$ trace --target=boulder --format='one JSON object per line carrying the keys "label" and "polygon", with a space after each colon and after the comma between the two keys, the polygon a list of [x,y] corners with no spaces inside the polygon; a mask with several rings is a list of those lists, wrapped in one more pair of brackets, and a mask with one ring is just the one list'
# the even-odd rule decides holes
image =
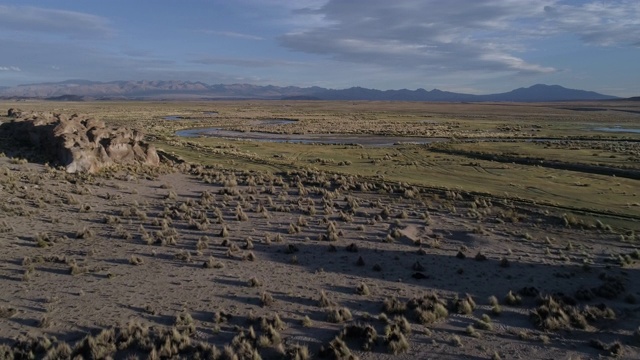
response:
{"label": "boulder", "polygon": [[7,113],[7,117],[14,117],[12,118],[20,117],[22,113],[22,112],[20,109],[10,108]]}
{"label": "boulder", "polygon": [[144,142],[144,136],[141,132],[123,127],[113,128],[108,127],[100,120],[82,117],[75,114],[70,116],[50,113],[26,113],[13,109],[9,109],[8,115],[13,118],[11,122],[2,124],[3,130],[8,132],[12,138],[30,144],[38,151],[51,157],[65,167],[69,173],[80,172],[94,173],[106,167],[116,164],[136,164],[159,165],[160,161],[158,154],[153,146]]}

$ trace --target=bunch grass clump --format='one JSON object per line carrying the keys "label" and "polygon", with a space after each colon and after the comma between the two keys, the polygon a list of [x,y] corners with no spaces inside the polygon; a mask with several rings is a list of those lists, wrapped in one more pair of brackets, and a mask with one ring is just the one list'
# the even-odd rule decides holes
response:
{"label": "bunch grass clump", "polygon": [[321,290],[320,294],[320,298],[318,302],[318,306],[322,308],[326,308],[331,307],[336,305],[336,303],[330,299],[329,298],[324,290]]}
{"label": "bunch grass clump", "polygon": [[442,320],[449,316],[449,312],[447,309],[447,302],[441,299],[434,293],[424,294],[422,297],[417,297],[412,299],[408,302],[407,307],[412,310],[419,323],[425,325],[432,324]]}
{"label": "bunch grass clump", "polygon": [[552,296],[547,296],[539,299],[539,306],[530,312],[530,319],[535,326],[544,330],[553,331],[575,328],[582,329],[587,329],[589,325],[594,324],[601,319],[615,319],[616,315],[614,311],[604,305],[593,306],[586,306],[582,309],[576,306],[566,304],[561,299],[557,299]]}
{"label": "bunch grass clump", "polygon": [[341,323],[343,322],[352,320],[353,317],[349,309],[345,307],[341,307],[343,308],[334,308],[329,310],[327,317],[327,321],[334,323]]}
{"label": "bunch grass clump", "polygon": [[386,298],[383,302],[383,310],[385,313],[392,314],[403,314],[405,311],[407,307],[405,303],[401,301],[396,297],[395,296],[390,298]]}
{"label": "bunch grass clump", "polygon": [[363,296],[367,296],[371,294],[370,290],[366,283],[362,282],[356,287],[356,293]]}

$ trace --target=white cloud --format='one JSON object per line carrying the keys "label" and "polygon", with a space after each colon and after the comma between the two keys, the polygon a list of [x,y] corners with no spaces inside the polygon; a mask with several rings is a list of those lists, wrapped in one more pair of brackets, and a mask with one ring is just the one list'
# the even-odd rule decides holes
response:
{"label": "white cloud", "polygon": [[428,69],[442,71],[487,70],[533,73],[554,71],[551,67],[530,63],[507,51],[516,47],[513,41],[501,38],[506,30],[512,35],[518,35],[518,31],[513,32],[513,23],[518,20],[527,20],[544,15],[544,7],[553,4],[552,0],[525,2],[516,0],[474,1],[451,0],[446,2],[434,0],[421,0],[388,1],[384,0],[350,1],[331,0],[321,8],[307,11],[323,15],[329,25],[303,29],[283,35],[280,40],[283,45],[293,50],[326,55],[340,61],[375,63],[386,66]]}
{"label": "white cloud", "polygon": [[588,44],[604,46],[625,45],[640,46],[640,1],[634,0],[620,0],[616,1],[593,1],[580,6],[561,4],[545,7],[546,25],[553,31],[571,33],[579,36],[581,40]]}
{"label": "white cloud", "polygon": [[0,29],[15,32],[35,32],[51,34],[63,34],[79,38],[94,37],[103,38],[111,35],[113,31],[109,26],[109,22],[104,18],[89,14],[79,12],[44,8],[28,6],[10,6],[0,5]]}
{"label": "white cloud", "polygon": [[262,37],[253,35],[229,31],[223,31],[205,30],[201,30],[198,32],[206,34],[222,36],[236,38],[251,40],[264,40],[264,38]]}
{"label": "white cloud", "polygon": [[194,63],[206,65],[228,65],[240,67],[255,68],[286,66],[305,66],[306,63],[285,60],[254,58],[240,58],[218,57],[212,57],[204,57],[191,61]]}
{"label": "white cloud", "polygon": [[0,66],[0,71],[20,72],[22,71],[19,67],[13,66]]}
{"label": "white cloud", "polygon": [[512,70],[524,73],[528,72],[533,73],[550,73],[556,71],[556,69],[535,64],[530,64],[521,59],[517,57],[506,54],[492,53],[488,53],[486,54],[480,55],[480,59],[490,62],[494,62],[503,66],[508,70]]}
{"label": "white cloud", "polygon": [[487,71],[523,74],[543,74],[557,71],[553,66],[528,61],[525,54],[532,40],[569,33],[574,34],[588,44],[599,45],[640,45],[640,0],[591,1],[580,3],[557,0],[449,0],[445,2],[438,0],[330,0],[320,7],[293,11],[291,16],[314,15],[323,19],[323,23],[302,27],[281,36],[279,40],[282,45],[292,50],[323,55],[342,62],[377,64],[385,67],[429,74],[440,72]]}
{"label": "white cloud", "polygon": [[329,0],[294,0],[296,1],[288,0],[238,0],[241,2],[250,3],[255,5],[264,6],[276,6],[284,8],[291,10],[304,9],[317,9],[326,4]]}

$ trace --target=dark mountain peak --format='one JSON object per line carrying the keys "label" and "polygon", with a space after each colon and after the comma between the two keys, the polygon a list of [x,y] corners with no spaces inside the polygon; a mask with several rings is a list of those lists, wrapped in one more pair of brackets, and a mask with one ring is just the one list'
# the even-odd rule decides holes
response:
{"label": "dark mountain peak", "polygon": [[60,95],[62,96],[51,97],[45,98],[45,100],[54,101],[84,101],[84,97],[83,96],[75,95]]}
{"label": "dark mountain peak", "polygon": [[529,89],[547,89],[551,88],[560,89],[565,89],[565,88],[559,85],[555,85],[539,84],[535,84],[531,86],[530,85]]}
{"label": "dark mountain peak", "polygon": [[615,99],[616,97],[605,95],[590,91],[579,90],[566,88],[559,85],[536,84],[526,88],[522,87],[505,93],[486,95],[479,96],[480,101],[499,101],[522,102],[542,102],[565,101],[601,100]]}
{"label": "dark mountain peak", "polygon": [[558,85],[536,84],[526,88],[519,88],[523,90],[538,91],[582,91],[580,90],[566,88],[562,86]]}

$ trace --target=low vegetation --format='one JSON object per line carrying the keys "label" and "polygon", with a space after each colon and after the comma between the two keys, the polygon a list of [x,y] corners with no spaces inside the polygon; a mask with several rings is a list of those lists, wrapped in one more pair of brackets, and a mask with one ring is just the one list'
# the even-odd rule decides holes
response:
{"label": "low vegetation", "polygon": [[[606,120],[596,113],[577,114],[551,105],[400,104],[251,101],[203,103],[28,103],[36,108],[88,113],[114,124],[140,127],[160,150],[161,166],[120,165],[92,174],[70,174],[52,164],[45,164],[27,148],[2,137],[0,146],[0,231],[3,296],[0,312],[0,353],[9,358],[114,358],[309,359],[323,356],[335,359],[417,357],[427,354],[482,358],[527,357],[532,349],[549,358],[638,357],[638,326],[630,315],[640,289],[634,277],[639,267],[637,179],[632,176],[638,154],[635,135],[593,133],[583,128],[592,121],[609,121],[632,126],[631,112]],[[173,131],[198,126],[302,136],[328,135],[329,130],[356,137],[442,137],[437,144],[362,145],[277,143],[219,138],[179,138]],[[296,119],[292,124],[266,125],[265,119]],[[601,174],[602,169],[626,171],[629,176]],[[179,121],[162,120],[169,113],[185,117]]]}

